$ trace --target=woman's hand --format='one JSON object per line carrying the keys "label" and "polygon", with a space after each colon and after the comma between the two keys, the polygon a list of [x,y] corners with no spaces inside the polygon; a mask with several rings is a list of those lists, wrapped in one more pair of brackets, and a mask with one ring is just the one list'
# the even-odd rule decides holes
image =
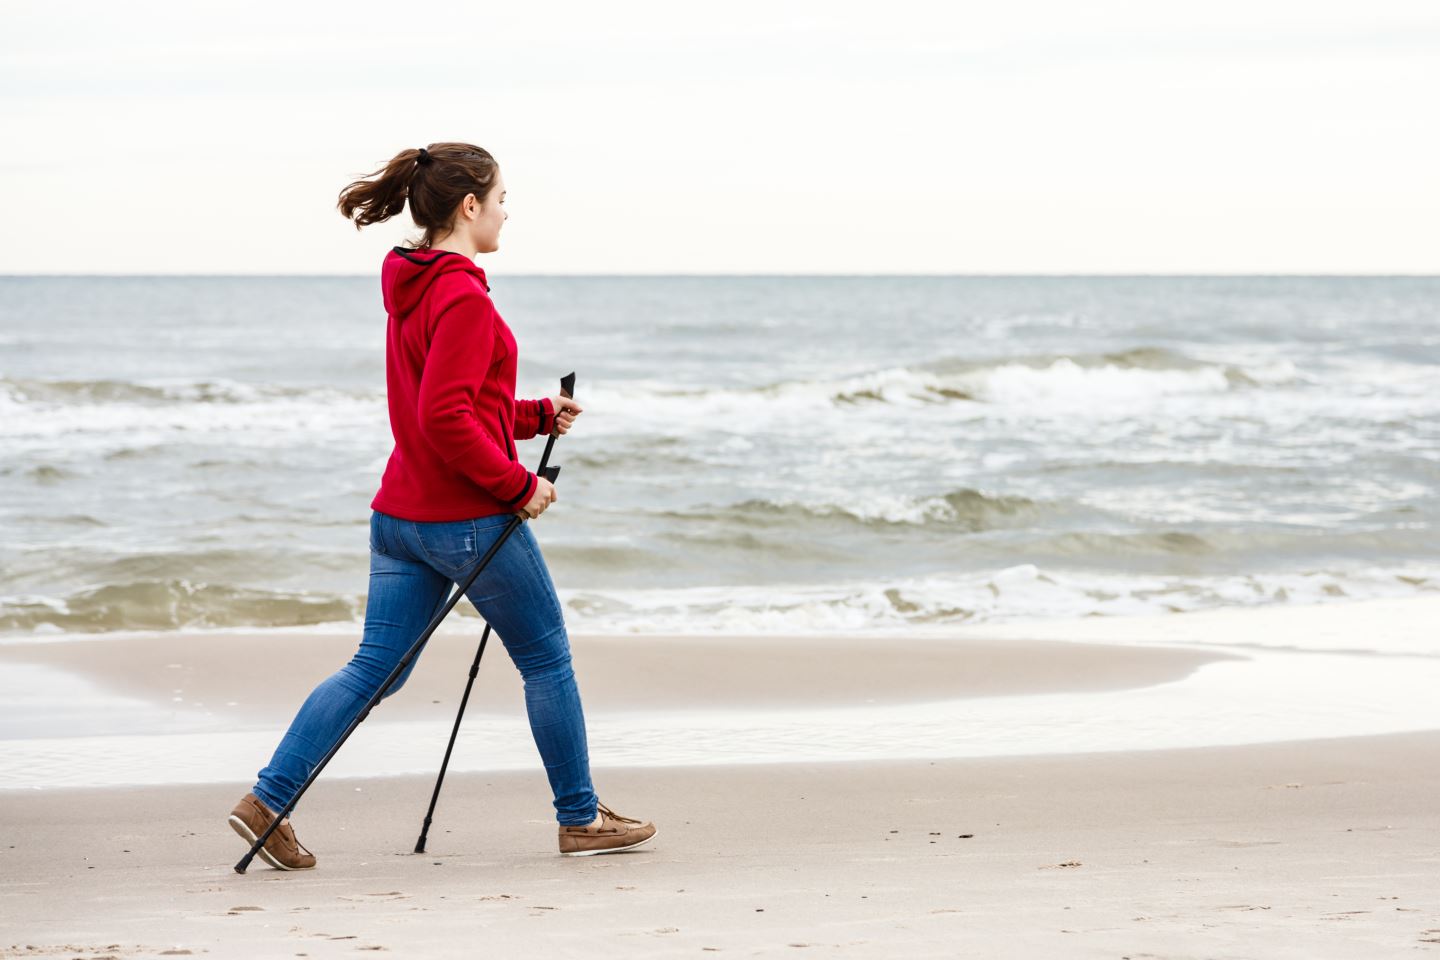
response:
{"label": "woman's hand", "polygon": [[536,488],[531,497],[522,508],[522,512],[531,519],[538,517],[547,507],[558,499],[554,485],[546,479],[537,475],[536,480]]}
{"label": "woman's hand", "polygon": [[582,407],[571,398],[560,396],[551,398],[555,417],[556,429],[560,435],[567,433],[577,416],[584,411]]}

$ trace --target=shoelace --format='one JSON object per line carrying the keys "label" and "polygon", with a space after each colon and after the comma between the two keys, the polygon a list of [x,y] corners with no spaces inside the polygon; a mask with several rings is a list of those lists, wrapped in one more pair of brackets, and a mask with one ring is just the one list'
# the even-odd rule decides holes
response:
{"label": "shoelace", "polygon": [[641,823],[642,821],[635,819],[622,816],[616,813],[605,805],[597,800],[597,808],[606,816],[617,821],[626,823],[637,824]]}
{"label": "shoelace", "polygon": [[288,817],[281,823],[281,827],[276,830],[277,836],[281,830],[288,828],[290,838],[300,850],[303,850],[307,855],[314,856],[313,852],[309,851],[298,839],[290,822]]}
{"label": "shoelace", "polygon": [[[290,837],[299,849],[304,851],[307,855],[314,856],[313,852],[309,851],[298,839],[288,817],[286,817],[277,828],[272,837],[278,836],[282,829],[288,829]],[[256,798],[259,808],[268,822],[274,820],[274,814],[264,802]]]}

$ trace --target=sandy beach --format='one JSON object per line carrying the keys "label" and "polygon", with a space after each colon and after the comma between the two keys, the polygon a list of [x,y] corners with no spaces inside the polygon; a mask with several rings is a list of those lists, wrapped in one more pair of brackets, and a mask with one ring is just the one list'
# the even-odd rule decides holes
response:
{"label": "sandy beach", "polygon": [[319,781],[297,830],[320,860],[314,872],[284,874],[256,863],[244,877],[231,872],[244,847],[223,823],[243,784],[4,794],[2,903],[5,956],[342,957],[370,951],[413,957],[473,956],[477,950],[542,957],[813,956],[882,957],[1378,958],[1440,951],[1440,736],[1429,733],[1228,748],[957,761],[598,770],[596,787],[608,804],[655,820],[661,832],[647,848],[616,856],[575,859],[556,857],[543,774],[460,774],[448,783],[426,856],[411,853],[431,784],[427,777]]}
{"label": "sandy beach", "polygon": [[[243,877],[231,869],[245,848],[223,822],[259,756],[231,757],[215,782],[0,790],[0,956],[348,956],[367,951],[422,957],[498,955],[668,957],[708,954],[854,956],[1375,958],[1440,948],[1440,733],[1425,731],[1210,747],[887,760],[595,765],[596,792],[619,812],[656,821],[661,834],[647,847],[622,855],[574,860],[557,856],[547,783],[536,759],[526,769],[452,771],[425,856],[411,854],[434,775],[322,776],[296,813],[297,832],[320,861],[314,872],[280,873],[257,861]],[[857,638],[574,637],[575,662],[594,730],[620,712],[664,726],[695,716],[758,716],[781,702],[817,719],[836,709],[881,711],[924,700],[959,708],[1076,696],[1093,711],[1143,690],[1166,690],[1177,703],[1205,671],[1245,667],[1247,638],[1284,642],[1284,623],[1388,624],[1400,644],[1424,631],[1433,602],[1251,611],[1231,648],[1165,645],[1151,622],[1085,621],[1087,642],[1023,638],[1024,625],[982,636]],[[255,744],[270,743],[310,685],[343,662],[355,638],[314,634],[177,634],[0,646],[4,669],[45,668],[135,700],[167,701],[176,730],[226,701],[235,705],[215,723],[262,724]],[[366,729],[405,731],[407,718],[427,716],[448,727],[476,638],[438,633],[408,685],[374,715],[347,748],[363,754]],[[498,645],[489,648],[465,735],[502,713],[522,710],[520,679]],[[289,665],[270,686],[224,653],[238,647]],[[1164,620],[1175,639],[1205,633],[1202,614]],[[434,770],[443,743],[428,732],[414,770]],[[651,657],[643,684],[624,679],[632,656]],[[79,733],[95,720],[82,712],[69,717]],[[995,728],[984,735],[1002,743],[1013,732]]]}

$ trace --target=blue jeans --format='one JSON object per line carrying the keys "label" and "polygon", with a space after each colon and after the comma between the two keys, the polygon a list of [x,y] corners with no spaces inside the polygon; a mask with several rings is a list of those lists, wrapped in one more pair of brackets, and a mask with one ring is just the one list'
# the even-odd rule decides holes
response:
{"label": "blue jeans", "polygon": [[[280,811],[447,601],[453,585],[464,580],[514,516],[509,514],[446,522],[407,521],[372,510],[370,529],[371,568],[363,639],[350,662],[318,685],[302,705],[267,766],[260,770],[253,791],[272,811]],[[550,574],[527,522],[520,524],[472,584],[466,596],[498,635],[522,676],[530,727],[553,792],[557,820],[561,825],[588,824],[597,816],[597,799],[591,784],[586,730],[562,610]],[[398,692],[419,658],[418,653],[385,695]]]}

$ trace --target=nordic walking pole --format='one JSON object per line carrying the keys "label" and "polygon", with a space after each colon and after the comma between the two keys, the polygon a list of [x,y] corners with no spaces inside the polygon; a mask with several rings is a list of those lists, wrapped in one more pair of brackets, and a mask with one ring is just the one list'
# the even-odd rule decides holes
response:
{"label": "nordic walking pole", "polygon": [[[280,811],[276,812],[270,824],[255,841],[249,851],[233,866],[236,873],[244,874],[252,860],[347,739],[383,697],[428,640],[438,626],[510,536],[526,518],[523,512],[518,514],[506,525],[501,534],[486,552],[464,583],[450,598],[400,660],[370,699],[307,777],[296,792]],[[537,474],[554,483],[561,468],[547,466],[552,437]],[[573,388],[573,372],[561,381],[569,380]]]}
{"label": "nordic walking pole", "polygon": [[466,686],[460,702],[455,721],[445,752],[429,806],[423,822],[422,829],[413,852],[417,854],[425,852],[426,841],[443,780],[449,762],[472,687],[477,676],[479,667],[488,638],[491,632],[491,627],[487,622],[476,655],[469,672]]}
{"label": "nordic walking pole", "polygon": [[[458,709],[455,721],[423,824],[413,852],[419,854],[425,852],[427,838],[446,772],[472,687],[475,681],[491,627],[487,623],[477,650]],[[561,396],[573,399],[575,376],[573,372],[561,380]],[[547,440],[541,463],[542,471],[546,467],[558,430],[553,428]]]}

